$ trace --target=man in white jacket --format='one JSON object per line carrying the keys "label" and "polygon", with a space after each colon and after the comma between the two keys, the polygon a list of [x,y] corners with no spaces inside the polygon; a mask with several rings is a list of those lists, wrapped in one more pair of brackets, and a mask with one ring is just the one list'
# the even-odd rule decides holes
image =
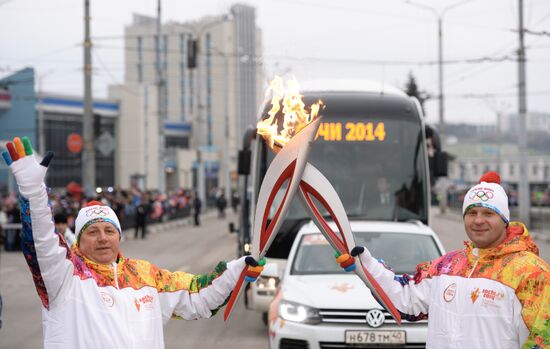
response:
{"label": "man in white jacket", "polygon": [[524,225],[518,222],[511,222],[506,193],[500,185],[500,177],[492,171],[482,176],[479,183],[471,188],[466,194],[463,206],[464,226],[470,241],[463,250],[453,251],[433,261],[418,264],[415,276],[397,276],[371,255],[365,247],[357,246],[350,251],[351,257],[359,257],[362,264],[381,286],[405,320],[414,321],[428,317],[427,348],[466,348],[533,349],[550,348],[550,271],[547,263],[538,256],[538,250]]}
{"label": "man in white jacket", "polygon": [[251,257],[241,258],[228,263],[220,262],[212,273],[201,275],[194,275],[183,272],[172,272],[159,268],[145,260],[126,259],[119,250],[121,231],[119,220],[112,209],[97,202],[92,202],[80,210],[76,222],[77,243],[70,249],[61,235],[55,232],[47,191],[44,181],[47,167],[54,154],[48,153],[40,164],[36,161],[29,141],[24,136],[23,141],[17,138],[7,144],[8,151],[1,154],[13,172],[20,190],[20,201],[23,224],[22,249],[32,273],[36,288],[42,302],[44,348],[164,348],[163,325],[172,317],[191,319],[208,318],[215,314],[225,303],[242,271],[247,267],[248,281],[258,277],[263,268]]}

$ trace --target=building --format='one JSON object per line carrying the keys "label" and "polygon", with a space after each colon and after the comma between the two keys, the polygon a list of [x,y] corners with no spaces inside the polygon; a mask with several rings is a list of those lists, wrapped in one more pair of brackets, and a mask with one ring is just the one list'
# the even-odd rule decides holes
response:
{"label": "building", "polygon": [[[154,189],[185,187],[201,189],[197,177],[205,178],[204,182],[207,193],[218,187],[225,187],[227,192],[236,185],[236,156],[246,126],[256,122],[258,108],[262,95],[263,76],[259,58],[261,51],[261,33],[255,22],[255,8],[245,5],[234,5],[228,14],[220,16],[208,16],[197,21],[182,23],[167,22],[161,26],[161,37],[157,36],[156,18],[135,15],[132,24],[125,29],[125,76],[123,85],[111,87],[109,95],[121,101],[120,135],[118,142],[122,161],[117,164],[121,185],[126,186],[134,179],[139,179],[145,188]],[[164,136],[165,151],[161,151],[160,130]]]}
{"label": "building", "polygon": [[[0,140],[0,147],[5,151],[5,143],[12,140],[15,136],[28,136],[39,156],[47,150],[55,151],[55,158],[48,169],[46,184],[55,190],[65,188],[68,183],[73,182],[82,185],[81,159],[82,155],[82,138],[83,98],[79,96],[71,96],[47,93],[37,93],[34,88],[35,74],[33,68],[26,68],[0,80]],[[115,161],[118,155],[116,155],[117,121],[119,114],[119,106],[117,101],[108,99],[94,99],[93,105],[96,166],[96,185],[102,187],[116,186]],[[0,192],[16,191],[15,184],[9,171],[3,162],[0,166]]]}
{"label": "building", "polygon": [[[550,134],[550,114],[541,112],[532,111],[527,114],[526,123],[526,128],[528,132],[542,132]],[[512,132],[519,129],[519,119],[518,114],[508,114],[502,116],[502,132],[505,133]]]}
{"label": "building", "polygon": [[[468,186],[478,182],[482,174],[488,171],[496,171],[500,173],[502,182],[516,188],[519,181],[519,153],[517,145],[511,144],[505,144],[501,145],[489,143],[464,143],[460,144],[448,145],[445,149],[456,157],[449,165],[449,178],[456,183],[462,183]],[[528,160],[528,176],[530,185],[532,189],[546,189],[550,184],[550,155],[538,151],[530,150]]]}

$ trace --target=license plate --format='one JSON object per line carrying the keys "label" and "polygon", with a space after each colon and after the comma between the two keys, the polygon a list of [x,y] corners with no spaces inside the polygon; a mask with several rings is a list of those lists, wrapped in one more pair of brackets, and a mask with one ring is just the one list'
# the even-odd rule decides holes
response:
{"label": "license plate", "polygon": [[345,340],[346,344],[406,344],[406,331],[345,331]]}

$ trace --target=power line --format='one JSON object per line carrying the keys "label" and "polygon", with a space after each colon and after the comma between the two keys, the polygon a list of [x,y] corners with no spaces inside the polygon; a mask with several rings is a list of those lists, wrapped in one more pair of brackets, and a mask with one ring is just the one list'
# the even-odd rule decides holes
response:
{"label": "power line", "polygon": [[524,32],[528,34],[540,36],[550,36],[550,32],[544,31],[535,31],[527,29],[524,29]]}
{"label": "power line", "polygon": [[[510,92],[508,93],[478,93],[454,94],[448,95],[449,98],[460,99],[485,99],[491,97],[513,97],[517,96],[517,92]],[[539,91],[533,91],[527,94],[529,96],[546,95],[550,95],[550,90],[541,90]]]}

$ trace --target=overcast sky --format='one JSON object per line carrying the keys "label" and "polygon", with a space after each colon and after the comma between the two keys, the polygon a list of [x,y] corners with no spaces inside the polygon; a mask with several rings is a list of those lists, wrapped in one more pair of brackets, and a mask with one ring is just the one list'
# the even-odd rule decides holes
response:
{"label": "overcast sky", "polygon": [[[257,7],[257,23],[263,32],[264,67],[268,75],[292,72],[299,80],[325,78],[362,78],[383,81],[403,88],[408,74],[412,72],[421,88],[436,96],[438,88],[437,47],[437,24],[435,13],[409,5],[403,0],[366,1],[352,0],[240,0]],[[495,111],[517,112],[517,63],[503,58],[513,58],[518,46],[518,0],[473,0],[447,12],[444,17],[444,60],[457,62],[444,65],[446,104],[445,122],[495,123]],[[27,66],[35,67],[44,91],[82,95],[82,80],[83,0],[0,0],[0,77]],[[91,0],[92,24],[92,37],[98,37],[94,42],[94,95],[105,97],[108,84],[123,82],[123,30],[131,21],[133,13],[155,16],[156,0]],[[526,39],[528,63],[527,68],[528,110],[550,113],[550,34],[543,35],[527,34]],[[197,19],[205,15],[227,13],[234,0],[163,0],[163,21],[185,21]],[[550,0],[524,0],[525,27],[534,32],[550,32]],[[425,103],[428,122],[438,122],[438,103],[435,98]],[[446,0],[415,0],[438,11],[458,2]],[[463,61],[488,57],[485,63],[468,64]],[[483,98],[472,98],[484,94],[493,94]],[[107,36],[121,38],[107,40]]]}

